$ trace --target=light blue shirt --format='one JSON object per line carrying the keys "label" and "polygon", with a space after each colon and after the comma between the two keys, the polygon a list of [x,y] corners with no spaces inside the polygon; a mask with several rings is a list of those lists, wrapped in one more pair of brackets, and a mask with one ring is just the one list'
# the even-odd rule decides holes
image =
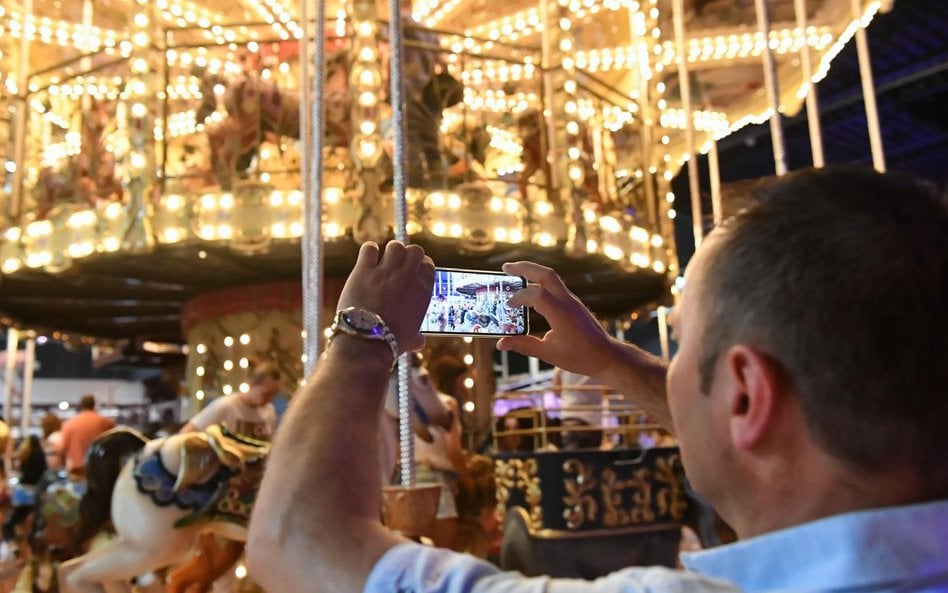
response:
{"label": "light blue shirt", "polygon": [[518,573],[502,572],[492,565],[473,557],[411,543],[401,544],[389,550],[374,567],[365,586],[365,593],[757,593],[769,592],[922,593],[948,592],[948,501],[849,513],[800,525],[711,550],[681,555],[688,572],[659,568],[628,568],[594,581],[524,577]]}

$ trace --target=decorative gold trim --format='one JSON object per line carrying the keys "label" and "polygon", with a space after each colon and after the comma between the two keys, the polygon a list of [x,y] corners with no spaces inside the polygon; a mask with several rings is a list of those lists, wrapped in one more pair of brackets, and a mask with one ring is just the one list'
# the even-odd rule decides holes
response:
{"label": "decorative gold trim", "polygon": [[524,493],[524,497],[529,515],[529,527],[532,531],[542,528],[543,518],[541,505],[542,499],[542,491],[538,474],[538,466],[535,458],[521,459],[495,460],[495,474],[497,482],[497,491],[498,507],[502,512],[507,508],[511,490],[520,490]]}
{"label": "decorative gold trim", "polygon": [[540,539],[577,539],[601,536],[653,533],[663,531],[679,531],[681,527],[678,522],[664,522],[645,525],[636,525],[618,528],[611,528],[576,530],[541,529],[537,530],[530,529],[531,536]]}
{"label": "decorative gold trim", "polygon": [[[567,494],[563,498],[564,507],[563,516],[569,528],[578,530],[587,520],[593,522],[597,521],[598,511],[598,505],[592,494],[596,486],[597,481],[592,474],[592,470],[577,459],[568,459],[563,463],[564,481],[564,486]],[[570,477],[571,473],[576,477]]]}

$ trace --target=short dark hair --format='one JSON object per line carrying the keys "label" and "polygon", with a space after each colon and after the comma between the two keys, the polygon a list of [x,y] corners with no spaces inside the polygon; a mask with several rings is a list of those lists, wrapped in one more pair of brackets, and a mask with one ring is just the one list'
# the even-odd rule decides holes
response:
{"label": "short dark hair", "polygon": [[79,410],[94,410],[96,406],[96,401],[94,396],[90,394],[86,394],[81,397],[78,407]]}
{"label": "short dark hair", "polygon": [[282,374],[277,365],[271,362],[264,362],[256,365],[253,369],[250,375],[250,384],[261,384],[267,377],[276,381],[281,381]]}
{"label": "short dark hair", "polygon": [[944,457],[948,447],[948,226],[948,206],[934,189],[906,176],[857,167],[836,167],[801,171],[760,184],[753,191],[759,203],[724,222],[702,275],[704,329],[698,367],[703,391],[707,392],[718,356],[735,343],[750,343],[776,361],[796,387],[809,430],[826,452],[862,471],[874,472],[898,466],[929,478],[935,488],[948,488]]}

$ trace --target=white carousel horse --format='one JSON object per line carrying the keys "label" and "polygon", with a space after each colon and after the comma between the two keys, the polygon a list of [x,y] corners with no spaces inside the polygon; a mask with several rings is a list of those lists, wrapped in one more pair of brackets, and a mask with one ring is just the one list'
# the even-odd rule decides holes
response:
{"label": "white carousel horse", "polygon": [[[133,577],[168,566],[182,559],[200,534],[210,532],[233,542],[245,542],[247,533],[246,526],[262,473],[269,444],[230,433],[216,424],[203,433],[184,433],[150,441],[134,430],[123,428],[113,429],[98,439],[90,450],[86,470],[88,489],[80,505],[81,518],[76,539],[83,542],[95,534],[110,517],[116,534],[109,543],[62,564],[59,570],[60,589],[65,593],[103,593],[126,588],[124,584]],[[204,587],[227,569],[239,555],[241,546],[236,551],[214,559],[227,565],[213,567],[218,573],[200,581]],[[173,576],[169,578],[169,590],[183,590],[188,584]],[[206,563],[212,554],[205,553],[200,561]]]}

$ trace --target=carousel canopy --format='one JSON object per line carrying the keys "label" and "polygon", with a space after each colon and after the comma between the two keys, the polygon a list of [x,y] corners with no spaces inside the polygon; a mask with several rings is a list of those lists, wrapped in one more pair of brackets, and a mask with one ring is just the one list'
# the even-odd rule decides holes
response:
{"label": "carousel canopy", "polygon": [[[325,27],[325,132],[317,149],[308,146],[299,107],[312,99],[305,93],[313,44],[302,55],[300,42],[313,30],[297,3],[280,0],[204,1],[70,0],[34,1],[0,3],[0,101],[4,106],[2,157],[6,174],[0,255],[0,306],[6,323],[88,337],[179,342],[181,304],[211,290],[299,278],[304,221],[303,164],[313,149],[323,153],[323,228],[327,275],[345,275],[362,240],[389,238],[393,229],[387,6],[366,0],[329,4]],[[408,124],[408,234],[446,267],[498,269],[502,262],[527,257],[555,267],[595,311],[614,318],[666,299],[680,271],[672,226],[680,208],[687,208],[670,183],[689,157],[777,110],[791,116],[856,31],[892,2],[854,0],[769,0],[766,14],[756,12],[754,0],[561,0],[550,2],[475,0],[420,0],[402,8],[406,19],[404,83]]]}

